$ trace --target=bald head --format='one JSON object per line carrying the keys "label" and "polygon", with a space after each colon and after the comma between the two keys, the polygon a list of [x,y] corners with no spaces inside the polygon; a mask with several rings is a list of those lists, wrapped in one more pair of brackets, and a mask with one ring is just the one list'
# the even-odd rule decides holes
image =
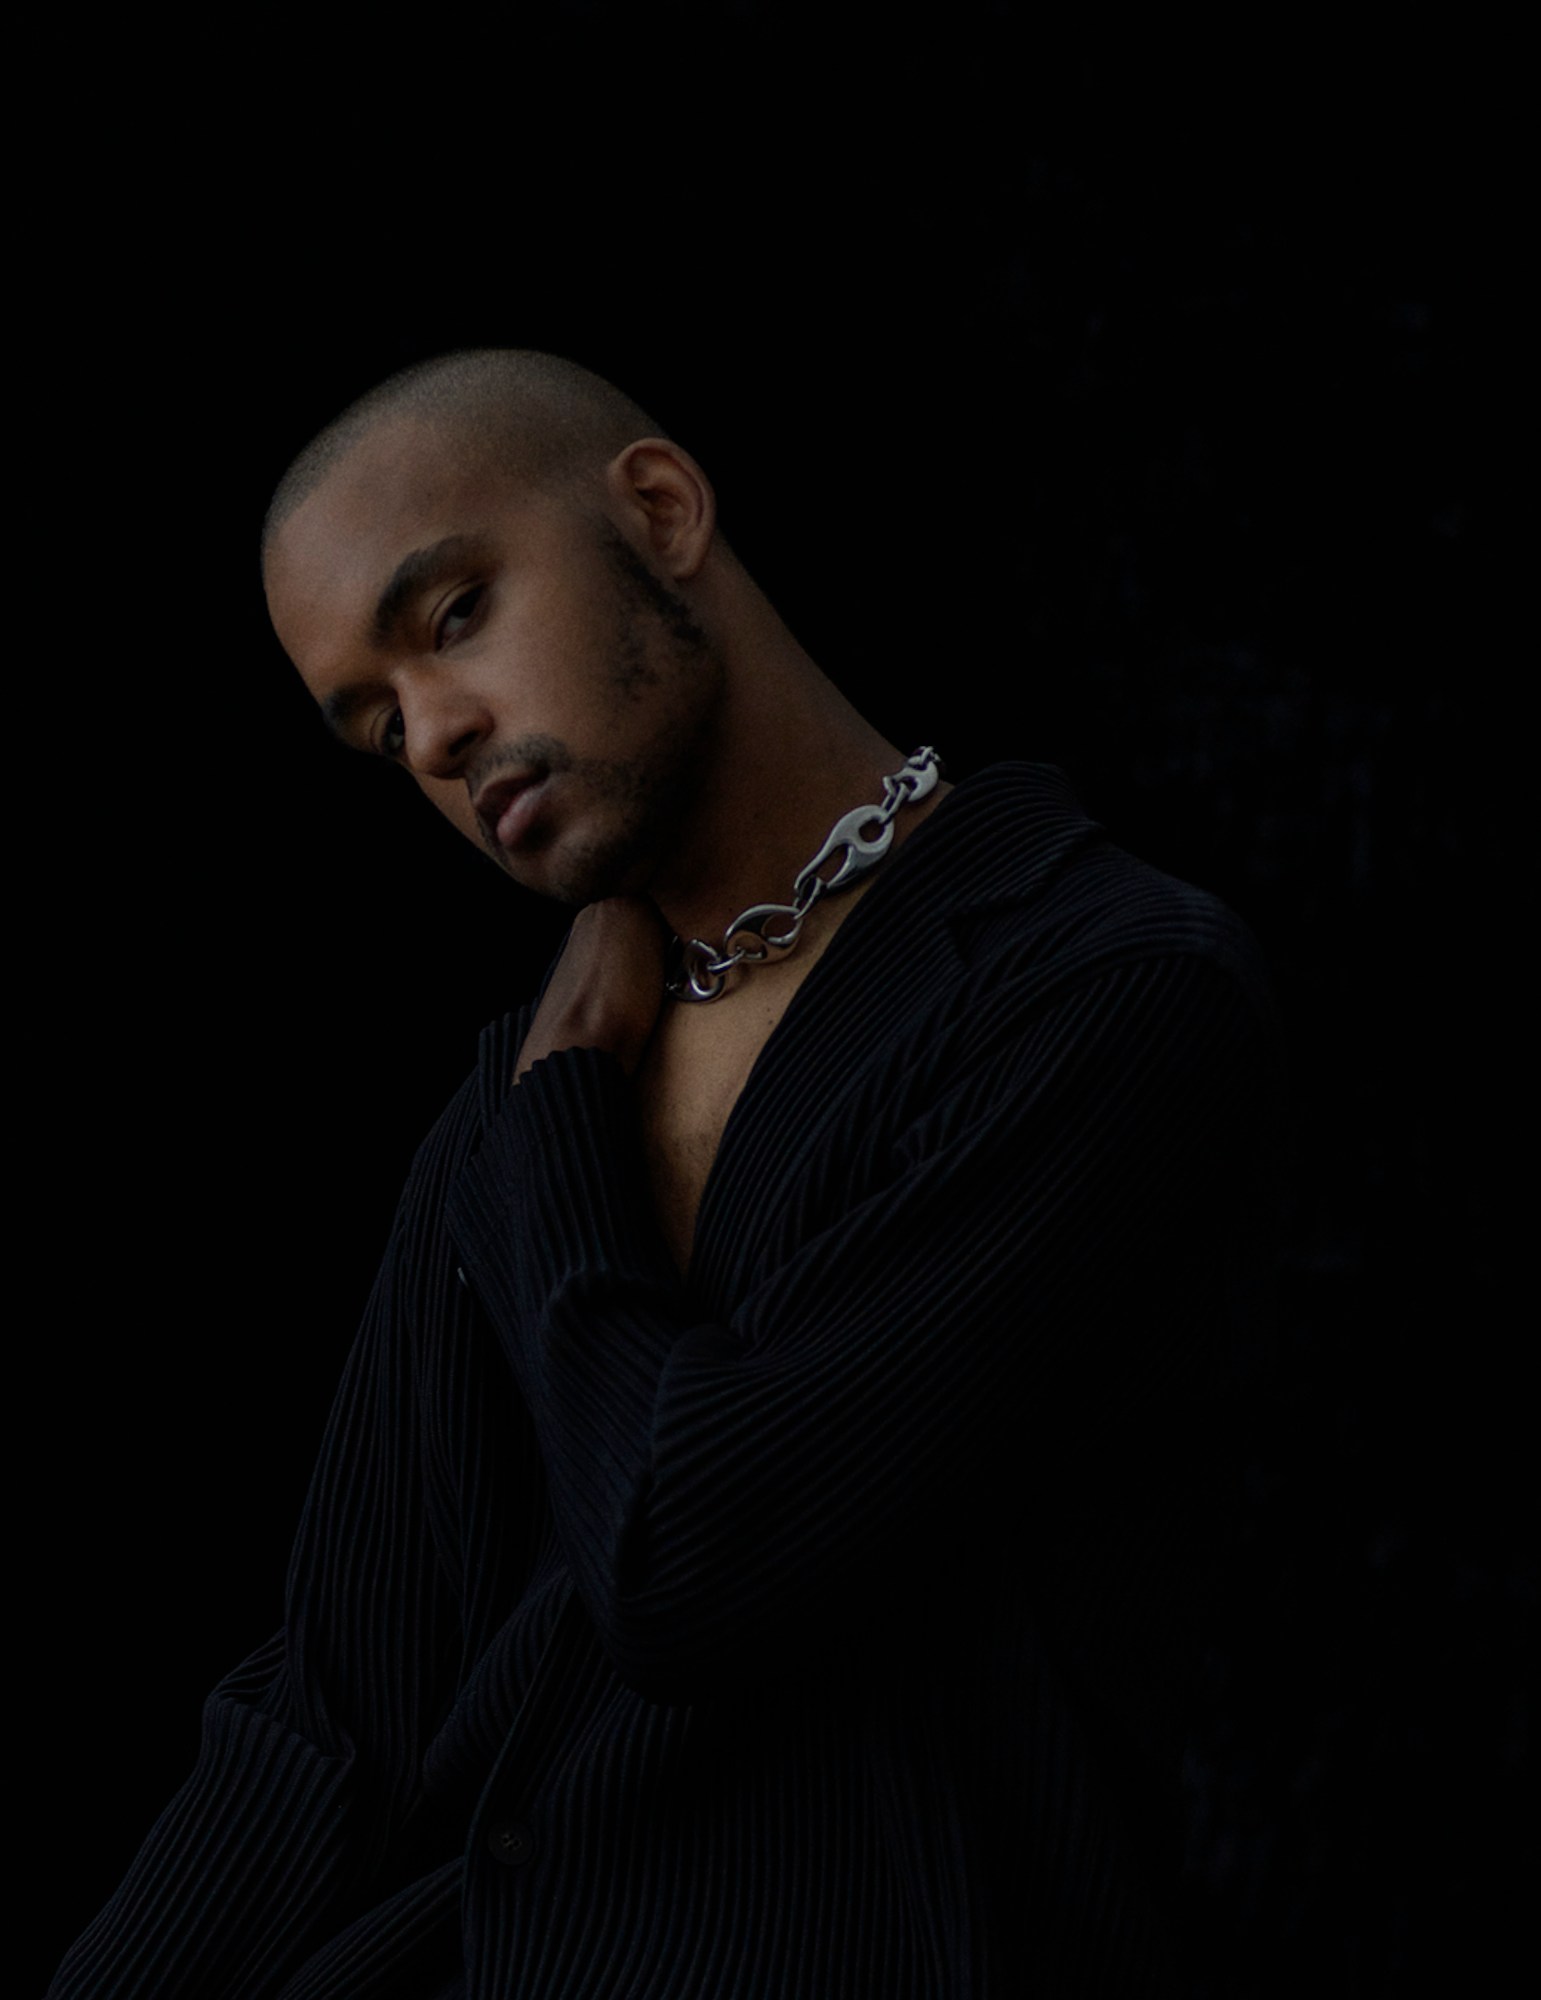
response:
{"label": "bald head", "polygon": [[597,477],[616,454],[638,438],[666,436],[646,411],[605,380],[569,360],[527,349],[476,349],[448,354],[398,372],[354,402],[298,455],[278,485],[263,522],[262,541],[264,564],[277,531],[367,433],[386,418],[407,417],[431,424],[471,451],[483,453],[518,483],[549,489]]}
{"label": "bald head", "polygon": [[[431,801],[522,884],[573,903],[637,891],[679,898],[680,921],[712,936],[761,880],[790,879],[836,809],[902,758],[820,673],[718,533],[715,492],[701,466],[629,398],[574,363],[526,350],[479,350],[445,356],[392,377],[341,414],[295,461],[276,492],[264,528],[264,587],[275,633],[336,735],[348,746],[404,767]],[[785,833],[774,859],[750,844],[743,882],[726,888],[712,858],[732,845],[744,767],[764,772],[769,793],[756,823]],[[788,814],[783,773],[823,773]]]}

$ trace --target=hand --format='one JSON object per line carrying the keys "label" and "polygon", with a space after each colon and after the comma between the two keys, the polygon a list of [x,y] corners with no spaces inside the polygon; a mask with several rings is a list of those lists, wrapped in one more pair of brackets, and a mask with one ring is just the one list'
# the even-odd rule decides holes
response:
{"label": "hand", "polygon": [[619,896],[592,903],[579,911],[515,1064],[515,1084],[535,1061],[555,1051],[573,1047],[606,1048],[619,1057],[628,1075],[633,1073],[652,1032],[663,999],[667,938],[654,904],[641,896]]}

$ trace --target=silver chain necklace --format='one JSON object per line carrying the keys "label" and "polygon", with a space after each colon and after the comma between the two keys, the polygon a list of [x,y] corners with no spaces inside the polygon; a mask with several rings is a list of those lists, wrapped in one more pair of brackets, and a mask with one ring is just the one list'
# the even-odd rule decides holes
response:
{"label": "silver chain necklace", "polygon": [[[791,904],[763,903],[746,909],[726,930],[719,948],[698,939],[674,939],[675,964],[666,981],[666,991],[675,998],[692,1001],[713,1001],[725,992],[729,973],[739,966],[760,964],[773,955],[784,956],[796,945],[809,912],[821,898],[847,888],[886,857],[893,841],[893,821],[903,806],[929,795],[939,780],[940,766],[935,750],[928,746],[918,749],[896,774],[884,776],[882,804],[855,808],[838,820],[819,850],[795,877]],[[838,864],[827,878],[817,872],[836,855]]]}

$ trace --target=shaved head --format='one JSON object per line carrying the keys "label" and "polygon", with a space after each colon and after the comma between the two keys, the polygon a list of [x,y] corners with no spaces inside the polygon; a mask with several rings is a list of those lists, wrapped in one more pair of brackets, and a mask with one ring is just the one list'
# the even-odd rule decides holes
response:
{"label": "shaved head", "polygon": [[667,436],[645,410],[609,383],[576,363],[534,350],[489,348],[455,352],[400,370],[349,406],[298,455],[277,487],[263,522],[263,562],[280,527],[380,420],[403,415],[433,424],[506,469],[512,479],[532,487],[557,487],[597,476],[616,454],[638,438]]}

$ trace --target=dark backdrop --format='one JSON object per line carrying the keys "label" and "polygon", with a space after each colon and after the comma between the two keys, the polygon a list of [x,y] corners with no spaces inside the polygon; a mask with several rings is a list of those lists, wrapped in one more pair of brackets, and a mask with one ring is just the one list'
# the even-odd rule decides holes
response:
{"label": "dark backdrop", "polygon": [[43,604],[12,607],[46,746],[23,879],[40,1013],[24,1046],[29,1261],[44,1279],[20,1338],[44,1365],[21,1428],[23,1463],[41,1466],[25,1644],[48,1775],[26,1807],[43,1861],[45,1964],[98,1908],[193,1757],[202,1695],[279,1621],[285,1556],[334,1387],[413,1146],[473,1060],[477,1028],[530,991],[562,927],[455,836],[398,775],[335,751],[266,627],[254,550],[262,506],[290,455],[346,401],[400,364],[462,344],[530,344],[572,355],[622,383],[713,473],[734,544],[810,651],[895,741],[938,743],[958,775],[1003,755],[1057,761],[1122,844],[1225,897],[1255,928],[1273,967],[1290,1037],[1296,1141],[1278,1375],[1250,1446],[1245,1504],[1224,1496],[1237,1553],[1230,1641],[1212,1660],[1192,1774],[1194,1875],[1275,1968],[1270,1992],[1380,1993],[1436,1967],[1477,1975],[1520,1893],[1516,1802],[1531,1710],[1522,1692],[1518,1344],[1497,1261],[1495,1107],[1513,1091],[1503,1037],[1512,988],[1491,767],[1506,718],[1490,599],[1499,321],[1490,217],[1505,184],[1469,52],[1189,54],[1143,48],[1048,64],[1012,7],[982,7],[831,82],[817,34],[767,6],[658,13],[698,67],[634,70],[618,9],[572,6],[496,63],[401,50],[388,88],[291,85],[233,131],[223,95],[161,91],[99,132],[92,195],[40,241],[38,397],[48,424]]}

